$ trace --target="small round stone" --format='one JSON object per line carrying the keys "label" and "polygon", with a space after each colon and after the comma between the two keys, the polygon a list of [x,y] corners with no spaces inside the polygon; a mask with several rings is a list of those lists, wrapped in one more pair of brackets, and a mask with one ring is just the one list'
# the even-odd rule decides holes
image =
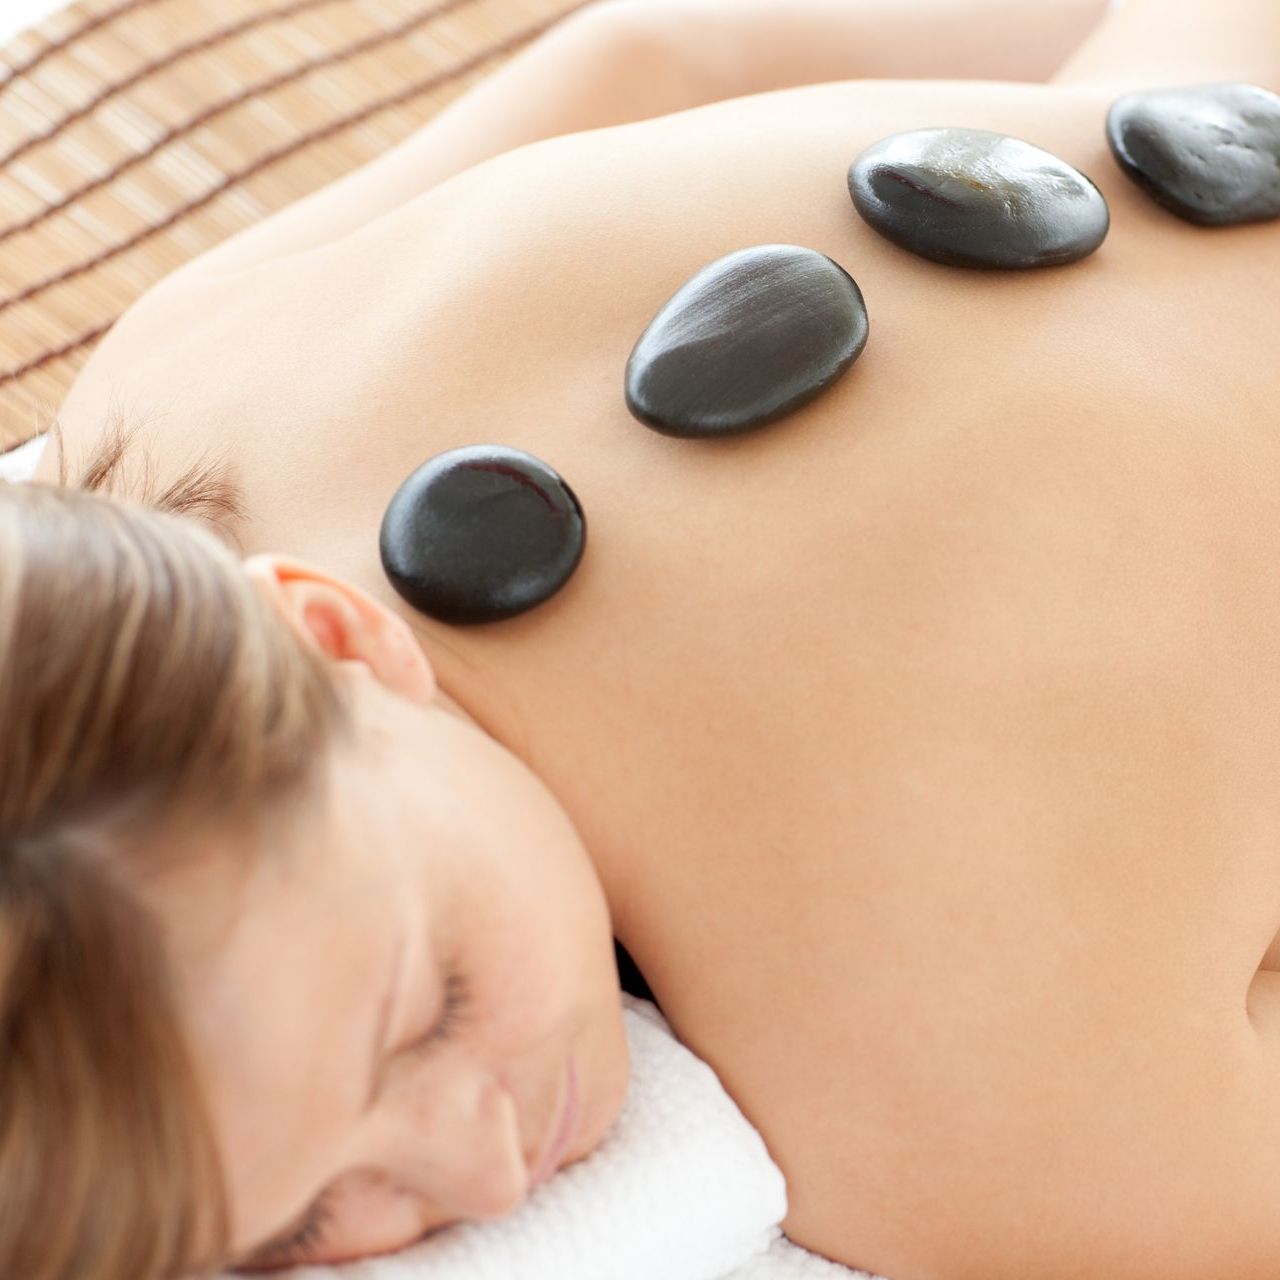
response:
{"label": "small round stone", "polygon": [[988,268],[1021,268],[1058,265],[1078,260],[1098,249],[1109,229],[1109,209],[1101,192],[1087,176],[1054,154],[1011,135],[975,128],[939,127],[896,133],[878,141],[858,155],[848,170],[847,183],[854,206],[867,223],[892,242],[924,258],[949,265]]}
{"label": "small round stone", "polygon": [[395,492],[384,513],[378,547],[384,572],[397,593],[417,610],[446,623],[464,624],[503,620],[542,604],[570,578],[583,554],[586,531],[584,514],[576,496],[555,470],[531,454],[498,444],[464,446],[434,456],[413,471]]}
{"label": "small round stone", "polygon": [[1217,83],[1128,93],[1113,102],[1106,117],[1106,139],[1121,170],[1159,204],[1185,220],[1202,225],[1228,225],[1280,218],[1280,95],[1248,83]]}
{"label": "small round stone", "polygon": [[626,364],[624,394],[628,409],[640,422],[666,435],[694,438],[740,434],[768,424],[807,403],[839,378],[860,354],[868,337],[868,318],[862,294],[854,279],[829,256],[803,246],[769,243],[734,251],[701,268],[664,304],[637,341]]}

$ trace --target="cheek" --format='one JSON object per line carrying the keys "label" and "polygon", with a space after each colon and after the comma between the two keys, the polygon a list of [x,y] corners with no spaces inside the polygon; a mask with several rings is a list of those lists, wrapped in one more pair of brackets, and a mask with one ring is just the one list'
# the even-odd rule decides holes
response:
{"label": "cheek", "polygon": [[463,942],[462,954],[470,953],[477,982],[477,1030],[482,1029],[486,1018],[490,1019],[491,1046],[499,1056],[542,1056],[587,1018],[600,978],[598,967],[612,957],[611,935],[603,956],[599,945],[583,935],[581,917],[565,914],[563,900],[532,900],[528,894],[493,907],[472,925],[474,931]]}
{"label": "cheek", "polygon": [[611,924],[605,893],[587,853],[570,832],[552,823],[535,825],[526,835],[516,830],[504,844],[495,839],[484,844],[483,852],[457,868],[450,935],[462,967],[469,970],[476,983],[478,1029],[488,1022],[486,1038],[494,1051],[519,1055],[544,1048],[596,1018],[609,981],[617,985]]}
{"label": "cheek", "polygon": [[565,1002],[572,997],[566,985],[563,959],[553,934],[536,929],[538,916],[520,922],[518,927],[490,937],[487,948],[490,979],[490,1004],[495,1020],[495,1032],[506,1048],[517,1052],[551,1033],[563,1014]]}

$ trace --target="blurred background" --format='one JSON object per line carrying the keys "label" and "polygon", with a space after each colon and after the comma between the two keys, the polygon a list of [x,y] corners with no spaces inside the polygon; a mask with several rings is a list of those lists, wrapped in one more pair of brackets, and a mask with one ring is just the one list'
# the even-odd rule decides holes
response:
{"label": "blurred background", "polygon": [[31,24],[38,21],[62,5],[63,0],[6,0],[0,7],[0,42],[4,41]]}

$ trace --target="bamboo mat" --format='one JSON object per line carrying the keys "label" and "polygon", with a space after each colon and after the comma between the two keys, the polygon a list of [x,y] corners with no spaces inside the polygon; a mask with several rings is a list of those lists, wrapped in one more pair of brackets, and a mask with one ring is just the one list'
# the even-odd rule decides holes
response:
{"label": "bamboo mat", "polygon": [[236,232],[373,158],[406,136],[580,4],[581,0],[76,0],[0,47],[0,453],[44,432],[94,345],[135,298],[168,272]]}

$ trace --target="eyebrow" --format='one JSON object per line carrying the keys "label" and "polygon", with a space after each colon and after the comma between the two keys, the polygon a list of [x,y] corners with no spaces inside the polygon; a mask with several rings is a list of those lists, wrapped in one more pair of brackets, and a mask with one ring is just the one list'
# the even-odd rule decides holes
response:
{"label": "eyebrow", "polygon": [[[361,1114],[367,1113],[377,1099],[382,1084],[384,1061],[382,1050],[387,1024],[399,984],[404,950],[404,935],[400,934],[397,942],[391,967],[391,977],[376,1014],[372,1047],[370,1082],[364,1107]],[[260,1265],[287,1246],[301,1229],[308,1216],[325,1193],[327,1188],[319,1193],[282,1229],[263,1242],[251,1247],[237,1266]]]}

